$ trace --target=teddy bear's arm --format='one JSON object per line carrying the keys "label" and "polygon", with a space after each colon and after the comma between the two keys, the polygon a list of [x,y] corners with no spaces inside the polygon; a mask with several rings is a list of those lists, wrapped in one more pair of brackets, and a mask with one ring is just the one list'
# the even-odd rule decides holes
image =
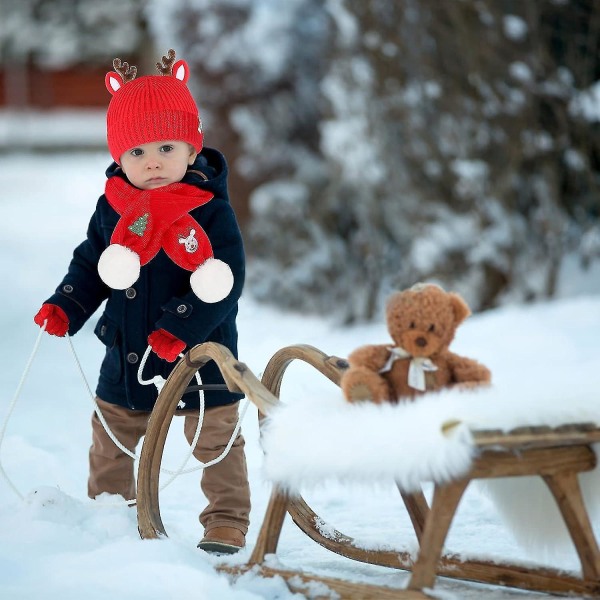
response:
{"label": "teddy bear's arm", "polygon": [[486,366],[473,359],[468,358],[449,352],[445,357],[452,376],[453,383],[465,383],[488,384],[491,382],[491,372]]}
{"label": "teddy bear's arm", "polygon": [[385,366],[390,356],[390,351],[389,346],[381,345],[365,345],[354,350],[348,357],[348,361],[351,367],[363,367],[373,371],[378,372]]}
{"label": "teddy bear's arm", "polygon": [[340,383],[342,389],[347,400],[351,402],[364,399],[369,399],[377,404],[391,399],[391,392],[387,381],[379,372],[386,363],[390,354],[389,348],[382,345],[370,345],[358,348],[349,355],[348,360],[350,367],[342,376]]}

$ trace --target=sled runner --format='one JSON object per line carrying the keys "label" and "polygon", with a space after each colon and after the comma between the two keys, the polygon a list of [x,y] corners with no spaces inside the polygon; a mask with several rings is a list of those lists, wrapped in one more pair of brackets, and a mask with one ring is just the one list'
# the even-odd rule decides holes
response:
{"label": "sled runner", "polygon": [[[524,427],[510,431],[483,430],[471,432],[476,452],[466,473],[449,481],[435,481],[430,507],[422,491],[399,487],[399,494],[409,514],[419,546],[418,554],[394,550],[370,550],[359,547],[352,538],[328,526],[323,528],[323,521],[299,495],[292,494],[275,482],[258,538],[247,565],[241,566],[222,566],[222,570],[237,574],[251,569],[264,576],[282,575],[292,590],[305,593],[309,582],[323,583],[344,598],[428,598],[424,590],[433,588],[437,576],[556,594],[600,597],[600,552],[579,485],[578,474],[596,468],[596,456],[591,445],[600,441],[600,429],[591,424],[576,424],[556,428],[542,427]],[[441,553],[460,500],[471,481],[478,479],[529,476],[534,475],[543,479],[555,500],[569,532],[581,564],[581,574],[546,568],[479,560],[463,560],[455,555]],[[293,360],[305,361],[336,384],[347,365],[344,359],[328,356],[313,347],[301,345],[281,349],[270,360],[260,381],[224,347],[214,343],[205,343],[192,348],[175,368],[161,392],[149,422],[138,471],[138,527],[142,539],[167,536],[160,514],[158,490],[160,464],[169,427],[177,405],[194,373],[211,359],[216,362],[230,390],[243,392],[257,407],[261,416],[269,416],[276,409],[284,373]],[[405,570],[411,573],[407,589],[401,590],[270,568],[264,565],[265,555],[276,553],[284,520],[288,513],[299,528],[311,539],[336,554],[365,563]],[[449,435],[460,422],[448,422],[445,426]]]}

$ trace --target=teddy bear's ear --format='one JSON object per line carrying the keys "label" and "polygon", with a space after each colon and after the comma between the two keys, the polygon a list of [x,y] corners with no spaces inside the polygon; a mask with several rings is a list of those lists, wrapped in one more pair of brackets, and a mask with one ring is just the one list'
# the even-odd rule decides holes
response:
{"label": "teddy bear's ear", "polygon": [[462,297],[456,293],[450,291],[449,296],[450,300],[455,316],[456,323],[457,325],[463,322],[471,313],[471,311],[469,307]]}

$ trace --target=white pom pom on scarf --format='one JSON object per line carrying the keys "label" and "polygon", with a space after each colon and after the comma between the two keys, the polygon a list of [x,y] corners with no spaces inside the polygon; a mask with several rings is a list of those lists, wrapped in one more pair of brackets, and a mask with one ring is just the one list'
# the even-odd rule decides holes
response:
{"label": "white pom pom on scarf", "polygon": [[226,263],[218,259],[213,258],[209,258],[194,271],[190,278],[190,284],[193,291],[198,298],[207,303],[215,303],[225,298],[229,293],[233,287],[234,279],[231,269]]}
{"label": "white pom pom on scarf", "polygon": [[131,286],[139,278],[140,272],[140,258],[138,254],[125,246],[118,244],[110,244],[104,251],[100,257],[98,264],[98,271],[101,278],[106,284],[113,289],[125,289]]}

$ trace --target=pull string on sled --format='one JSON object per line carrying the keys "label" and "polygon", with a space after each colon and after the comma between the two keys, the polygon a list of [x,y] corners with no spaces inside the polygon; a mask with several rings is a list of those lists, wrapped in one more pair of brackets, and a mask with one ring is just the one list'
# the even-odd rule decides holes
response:
{"label": "pull string on sled", "polygon": [[[128,456],[134,460],[139,460],[139,456],[124,446],[118,439],[110,428],[97,402],[96,396],[92,391],[76,352],[70,336],[66,335],[74,359],[88,393],[95,407],[95,411],[104,429],[109,437],[118,448]],[[198,422],[190,449],[182,463],[178,469],[172,470],[165,468],[161,468],[160,471],[166,473],[172,476],[160,487],[160,491],[163,490],[182,473],[189,460],[198,441],[203,423],[205,406],[203,391],[200,391],[200,410]],[[142,385],[149,385],[154,383],[159,393],[166,380],[160,376],[156,376],[152,379],[148,380],[143,380],[141,374],[151,350],[151,346],[148,346],[138,369],[137,376],[138,382]],[[135,505],[136,499],[125,499],[126,505]],[[196,380],[200,385],[200,379],[197,372],[195,373]],[[196,468],[205,468],[206,465],[201,465]]]}
{"label": "pull string on sled", "polygon": [[[160,487],[161,491],[173,482],[179,475],[186,474],[212,466],[223,460],[229,452],[238,434],[249,405],[249,400],[247,399],[240,413],[238,420],[228,443],[221,454],[210,461],[198,465],[189,469],[184,469],[191,457],[199,439],[204,419],[205,405],[203,391],[206,386],[202,386],[198,371],[194,374],[199,385],[191,387],[190,391],[198,391],[200,396],[200,408],[197,427],[188,453],[178,469],[172,470],[161,467],[160,471],[172,476]],[[0,474],[17,496],[23,501],[24,496],[18,489],[7,474],[2,464],[1,457],[1,452],[7,427],[34,359],[38,351],[43,334],[46,330],[47,320],[45,320],[41,328],[14,395],[9,406],[9,410],[0,430]],[[92,401],[99,419],[108,436],[119,449],[134,460],[139,460],[139,456],[132,452],[121,443],[110,429],[97,403],[95,394],[92,392],[76,352],[70,336],[65,334],[72,354],[85,386]],[[142,372],[151,350],[149,345],[145,352],[137,373],[138,381],[141,385],[155,384],[159,393],[166,380],[159,375],[147,381],[142,379]],[[134,504],[136,499],[125,500],[125,504]],[[97,506],[102,507],[116,505],[103,503]],[[123,505],[120,501],[117,505]]]}
{"label": "pull string on sled", "polygon": [[[181,474],[186,474],[207,468],[220,462],[226,457],[237,437],[250,402],[247,398],[238,418],[236,425],[228,442],[222,453],[213,459],[205,463],[200,462],[199,465],[183,471],[185,466],[191,457],[199,439],[204,418],[205,410],[204,389],[211,389],[213,386],[202,384],[198,371],[196,371],[195,376],[198,385],[187,388],[187,391],[198,391],[200,395],[200,409],[197,428],[188,454],[181,467],[176,471],[161,468],[160,471],[173,475],[160,489],[162,490]],[[137,375],[138,381],[141,385],[155,384],[159,393],[166,382],[162,376],[158,375],[148,380],[142,379],[142,373],[152,348],[148,346],[140,362]],[[184,357],[184,353],[180,353],[179,357]],[[214,386],[221,390],[221,386]]]}
{"label": "pull string on sled", "polygon": [[21,390],[27,377],[34,359],[37,353],[41,340],[42,336],[45,331],[47,321],[45,321],[34,344],[33,349],[27,362],[25,368],[9,406],[8,412],[0,431],[0,473],[4,479],[19,498],[23,501],[24,497],[8,476],[2,465],[1,456],[1,451],[7,427],[21,392]]}

